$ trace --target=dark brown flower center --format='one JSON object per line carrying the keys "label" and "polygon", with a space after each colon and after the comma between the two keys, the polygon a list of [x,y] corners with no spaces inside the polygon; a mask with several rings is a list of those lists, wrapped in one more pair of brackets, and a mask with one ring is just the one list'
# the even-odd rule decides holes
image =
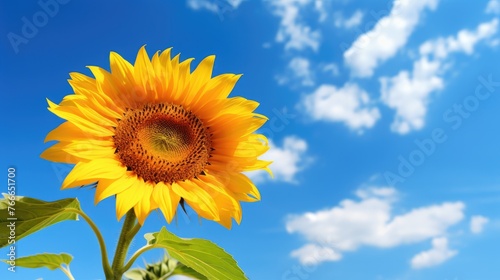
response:
{"label": "dark brown flower center", "polygon": [[210,133],[200,120],[191,112],[180,105],[166,104],[147,104],[140,108],[127,110],[115,129],[114,141],[117,155],[122,163],[130,170],[146,181],[170,183],[181,180],[191,179],[202,173],[204,168],[208,161],[211,149]]}

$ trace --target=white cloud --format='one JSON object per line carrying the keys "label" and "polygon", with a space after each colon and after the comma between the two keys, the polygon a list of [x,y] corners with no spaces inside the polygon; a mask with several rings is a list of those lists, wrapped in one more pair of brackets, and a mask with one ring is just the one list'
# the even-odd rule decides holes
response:
{"label": "white cloud", "polygon": [[[302,50],[309,48],[315,51],[318,50],[320,37],[320,31],[314,30],[300,19],[300,12],[304,11],[305,7],[311,3],[311,0],[269,0],[273,14],[281,18],[280,26],[276,38],[277,42],[285,43],[285,49],[291,49]],[[321,5],[316,5],[316,7],[321,7]]]}
{"label": "white cloud", "polygon": [[487,5],[485,12],[489,14],[496,14],[496,15],[500,14],[500,1],[498,0],[490,0]]}
{"label": "white cloud", "polygon": [[226,0],[232,7],[236,8],[245,0]]}
{"label": "white cloud", "polygon": [[373,29],[359,36],[351,46],[351,47],[344,52],[344,56],[345,62],[354,76],[364,77],[368,77],[372,76],[375,68],[381,63],[394,56],[398,50],[402,48],[405,44],[420,20],[421,15],[425,9],[435,10],[439,0],[432,0],[410,1],[400,0],[394,1],[394,5],[389,14],[378,21],[373,28]]}
{"label": "white cloud", "polygon": [[[269,166],[273,173],[275,180],[291,183],[295,183],[296,181],[295,177],[297,173],[304,169],[311,160],[306,156],[307,146],[306,141],[294,136],[287,136],[283,141],[283,146],[281,147],[276,146],[270,139],[269,144],[271,149],[263,155],[260,159],[273,161],[273,163]],[[248,172],[247,175],[258,182],[268,178],[267,172],[257,171],[255,172]]]}
{"label": "white cloud", "polygon": [[316,262],[329,260],[333,261],[341,258],[343,252],[354,251],[363,246],[370,246],[382,248],[388,248],[408,244],[421,242],[445,235],[448,228],[460,222],[464,217],[463,213],[465,206],[462,202],[447,202],[413,209],[403,214],[393,214],[393,205],[398,199],[398,192],[393,188],[381,188],[374,187],[366,189],[358,190],[356,194],[359,200],[344,199],[338,206],[327,209],[290,216],[286,224],[286,228],[289,233],[298,233],[309,242],[303,247],[294,251],[293,256],[302,261],[309,260],[311,252],[318,252],[314,248],[322,247],[324,251],[328,248],[334,253],[335,257],[323,259],[318,257]]}
{"label": "white cloud", "polygon": [[475,234],[479,234],[482,233],[483,230],[485,225],[489,222],[489,219],[483,216],[478,215],[476,216],[471,217],[470,224],[470,231]]}
{"label": "white cloud", "polygon": [[368,94],[358,86],[352,83],[347,83],[342,88],[338,88],[333,85],[325,84],[321,85],[311,94],[306,96],[303,100],[303,104],[308,114],[312,116],[315,120],[323,120],[335,122],[342,122],[352,129],[361,132],[367,128],[371,128],[376,122],[380,116],[378,109],[373,107]]}
{"label": "white cloud", "polygon": [[379,198],[384,199],[387,201],[391,201],[397,198],[397,193],[396,189],[389,187],[368,187],[370,188],[365,188],[359,189],[355,192],[356,196],[362,199]]}
{"label": "white cloud", "polygon": [[416,269],[420,269],[435,266],[443,263],[454,256],[459,252],[455,250],[450,250],[448,247],[448,239],[444,237],[434,238],[432,241],[432,248],[429,250],[420,253],[416,255],[412,258],[411,263],[412,268]]}
{"label": "white cloud", "polygon": [[444,88],[444,83],[442,77],[446,70],[447,60],[452,53],[461,52],[469,55],[473,54],[475,45],[479,42],[490,38],[497,32],[498,26],[498,20],[494,19],[489,22],[480,24],[474,31],[462,30],[458,32],[456,36],[443,37],[425,42],[419,48],[420,54],[420,58],[414,62],[412,72],[403,70],[393,77],[384,77],[380,78],[381,86],[381,98],[384,103],[391,108],[396,110],[396,115],[391,127],[392,130],[400,134],[404,134],[420,129],[424,126],[430,94]]}
{"label": "white cloud", "polygon": [[237,9],[239,6],[244,0],[187,0],[187,3],[190,8],[196,10],[205,9],[212,12],[217,13],[225,12],[226,10],[231,9]]}
{"label": "white cloud", "polygon": [[333,76],[337,76],[341,73],[340,72],[338,65],[334,63],[330,63],[323,66],[323,71],[326,72],[330,72]]}
{"label": "white cloud", "polygon": [[490,38],[497,33],[498,27],[498,19],[494,19],[492,20],[481,24],[473,31],[464,29],[459,31],[456,36],[450,36],[446,38],[441,37],[437,39],[428,41],[424,43],[420,46],[420,54],[423,56],[432,56],[436,59],[443,60],[447,58],[452,52],[462,52],[469,55],[473,54],[475,45],[482,40]]}
{"label": "white cloud", "polygon": [[424,125],[424,119],[427,112],[427,104],[430,93],[443,88],[444,84],[442,79],[439,74],[441,63],[429,61],[425,56],[419,60],[415,62],[412,73],[405,71],[401,71],[395,76],[390,78],[384,77],[380,78],[381,85],[382,101],[388,106],[396,110],[396,116],[391,126],[391,130],[400,134],[405,134],[413,130],[421,129]]}
{"label": "white cloud", "polygon": [[313,74],[311,68],[310,61],[303,57],[295,57],[288,63],[288,69],[290,73],[287,76],[278,78],[280,84],[293,82],[296,81],[300,81],[301,86],[310,86],[314,85]]}
{"label": "white cloud", "polygon": [[[325,1],[323,0],[315,0],[314,5],[316,10],[319,14],[319,19],[317,19],[321,22],[325,21],[328,16],[327,11],[325,7]],[[326,4],[328,4],[327,2]]]}
{"label": "white cloud", "polygon": [[343,18],[342,14],[338,13],[335,18],[334,25],[339,28],[343,28],[350,29],[359,26],[362,22],[362,21],[364,14],[360,10],[356,10],[350,18]]}
{"label": "white cloud", "polygon": [[336,252],[332,249],[328,247],[324,247],[313,244],[308,244],[298,249],[291,252],[291,256],[299,259],[300,263],[308,265],[315,265],[327,261],[337,261],[341,259],[342,255]]}

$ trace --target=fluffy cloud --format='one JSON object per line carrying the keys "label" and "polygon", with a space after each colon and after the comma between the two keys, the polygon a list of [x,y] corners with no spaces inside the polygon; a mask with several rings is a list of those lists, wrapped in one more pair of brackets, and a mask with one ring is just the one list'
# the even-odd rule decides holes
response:
{"label": "fluffy cloud", "polygon": [[467,30],[465,29],[458,32],[456,36],[451,36],[444,38],[443,37],[423,43],[420,47],[420,54],[423,56],[432,56],[437,60],[445,60],[452,52],[462,52],[469,55],[473,54],[475,45],[480,41],[490,38],[497,33],[498,25],[498,19],[494,19],[492,20],[481,24],[474,30]]}
{"label": "fluffy cloud", "polygon": [[[300,12],[304,10],[307,5],[311,4],[311,0],[271,0],[269,1],[273,14],[281,18],[280,26],[275,40],[285,44],[285,49],[290,49],[303,50],[307,48],[314,50],[318,50],[320,37],[320,32],[316,30],[312,30],[312,28],[300,19]],[[321,3],[316,5],[316,9],[321,9],[322,7]]]}
{"label": "fluffy cloud", "polygon": [[292,70],[296,77],[302,80],[302,84],[305,85],[313,85],[312,75],[310,67],[310,63],[309,60],[301,57],[296,57],[291,60],[289,64],[289,68]]}
{"label": "fluffy cloud", "polygon": [[403,47],[419,22],[422,14],[425,9],[435,10],[439,0],[422,0],[420,1],[394,1],[394,5],[389,14],[378,21],[371,30],[359,36],[351,46],[351,47],[344,52],[344,57],[346,65],[351,68],[351,71],[354,76],[364,77],[368,77],[372,76],[375,68],[381,63],[394,56],[399,49]]}
{"label": "fluffy cloud", "polygon": [[489,14],[496,14],[496,15],[500,14],[500,1],[498,0],[490,0],[487,5],[485,12]]}
{"label": "fluffy cloud", "polygon": [[462,202],[447,202],[413,209],[403,214],[395,215],[392,210],[393,205],[398,199],[398,192],[393,188],[385,188],[374,187],[360,190],[356,194],[358,200],[345,199],[332,208],[290,216],[286,223],[286,228],[289,233],[297,233],[304,237],[308,242],[305,246],[292,252],[292,256],[298,258],[303,264],[314,260],[315,263],[338,260],[342,257],[342,253],[348,251],[354,251],[363,246],[370,246],[382,248],[387,248],[420,242],[445,235],[448,228],[460,222],[464,217],[463,213],[465,206]]}
{"label": "fluffy cloud", "polygon": [[348,18],[344,18],[341,14],[337,14],[334,23],[336,27],[350,29],[358,26],[361,24],[364,14],[359,10],[358,10],[354,12],[352,16]]}
{"label": "fluffy cloud", "polygon": [[[307,150],[307,145],[306,141],[294,136],[288,136],[283,141],[283,146],[281,147],[277,146],[270,140],[269,144],[271,149],[261,157],[264,160],[272,160],[273,162],[270,167],[273,173],[275,180],[283,181],[291,183],[295,183],[295,175],[305,167],[310,159],[305,154]],[[251,172],[247,173],[248,176],[257,181],[261,181],[268,177],[267,173],[262,171],[258,171],[256,172]]]}
{"label": "fluffy cloud", "polygon": [[287,67],[287,72],[285,76],[278,76],[277,78],[279,84],[292,83],[299,80],[300,85],[305,86],[314,86],[313,73],[311,68],[311,64],[309,60],[303,57],[294,57],[289,63]]}
{"label": "fluffy cloud", "polygon": [[319,246],[314,244],[308,244],[294,251],[292,251],[291,256],[299,259],[302,264],[311,265],[315,265],[327,261],[339,261],[343,256],[339,253],[334,251],[332,248]]}
{"label": "fluffy cloud", "polygon": [[217,13],[222,13],[228,10],[235,9],[237,9],[239,6],[243,1],[244,0],[187,0],[187,3],[190,8],[196,10],[205,9],[212,12]]}
{"label": "fluffy cloud", "polygon": [[476,216],[471,217],[470,224],[470,231],[475,234],[479,234],[483,231],[484,227],[489,221],[489,219],[483,216],[478,215]]}
{"label": "fluffy cloud", "polygon": [[497,32],[498,26],[498,20],[494,19],[489,22],[480,24],[474,31],[462,30],[458,32],[456,36],[443,37],[423,43],[419,48],[420,58],[414,62],[412,72],[403,70],[393,77],[384,77],[380,78],[381,85],[382,101],[391,108],[396,110],[396,115],[391,127],[392,130],[401,134],[405,134],[423,127],[425,122],[425,118],[427,111],[427,106],[430,94],[443,88],[444,84],[442,76],[445,73],[450,54],[459,52],[467,54],[473,54],[475,45],[483,40],[489,39]]}
{"label": "fluffy cloud", "polygon": [[424,125],[424,120],[427,110],[428,95],[432,92],[443,88],[444,84],[442,79],[439,75],[441,70],[441,63],[434,61],[430,61],[425,57],[414,63],[413,71],[411,73],[407,71],[400,71],[396,76],[389,78],[384,77],[380,79],[381,85],[382,101],[388,106],[396,110],[396,116],[391,126],[391,130],[400,134],[405,134],[413,130],[421,129]]}
{"label": "fluffy cloud", "polygon": [[316,10],[319,14],[319,21],[321,22],[325,21],[328,16],[326,6],[325,8],[325,4],[329,4],[330,3],[323,1],[325,0],[315,0],[314,2],[314,6]]}
{"label": "fluffy cloud", "polygon": [[338,88],[333,85],[324,84],[319,87],[311,94],[306,96],[303,100],[303,104],[308,114],[312,116],[315,120],[323,120],[335,122],[342,122],[352,129],[360,132],[367,128],[371,128],[376,122],[380,116],[378,109],[373,107],[368,94],[354,83],[347,83],[342,88]]}
{"label": "fluffy cloud", "polygon": [[440,264],[446,261],[456,255],[459,252],[455,250],[450,250],[448,247],[448,239],[444,237],[434,238],[432,241],[432,248],[429,250],[420,253],[416,255],[412,258],[411,263],[412,268],[416,269],[420,269],[435,266]]}

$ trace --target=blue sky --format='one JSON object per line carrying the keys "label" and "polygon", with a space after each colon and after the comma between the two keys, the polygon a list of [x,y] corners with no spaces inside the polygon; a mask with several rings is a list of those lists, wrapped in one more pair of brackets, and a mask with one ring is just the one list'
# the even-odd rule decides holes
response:
{"label": "blue sky", "polygon": [[[97,222],[112,252],[121,226],[115,219],[114,199],[110,198],[94,206],[92,189],[59,191],[62,180],[71,167],[42,160],[38,155],[51,144],[43,144],[44,136],[62,121],[48,112],[45,97],[57,102],[72,91],[66,81],[72,71],[90,74],[85,65],[96,65],[108,68],[109,51],[116,51],[132,62],[140,46],[146,44],[149,53],[171,47],[185,59],[193,56],[198,62],[210,53],[217,56],[214,73],[244,73],[232,94],[256,100],[262,104],[257,110],[271,119],[261,130],[271,139],[272,148],[265,157],[273,160],[274,180],[261,173],[252,173],[262,194],[262,202],[243,205],[243,222],[229,231],[214,222],[199,221],[195,213],[189,210],[166,228],[181,236],[207,238],[219,244],[235,257],[250,279],[441,279],[499,279],[498,261],[500,226],[500,177],[498,170],[500,159],[500,117],[499,26],[500,0],[466,1],[436,0],[409,1],[297,0],[262,0],[108,1],[42,0],[19,3],[1,0],[0,49],[1,53],[0,86],[4,103],[2,111],[2,168],[15,167],[18,171],[17,194],[49,200],[78,196],[84,210]],[[45,252],[69,252],[75,257],[70,269],[77,279],[103,279],[97,243],[88,226],[81,221],[60,223],[19,241],[17,251],[19,256]],[[14,275],[6,267],[0,270],[0,279],[65,279],[61,271],[19,269]],[[160,213],[152,213],[132,246],[132,251],[145,244],[140,235],[157,230],[166,223]],[[144,256],[147,261],[156,261],[163,253],[158,250]]]}

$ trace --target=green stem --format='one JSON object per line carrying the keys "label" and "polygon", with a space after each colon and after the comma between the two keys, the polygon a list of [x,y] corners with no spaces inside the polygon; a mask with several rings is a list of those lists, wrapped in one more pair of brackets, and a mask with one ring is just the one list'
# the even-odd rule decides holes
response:
{"label": "green stem", "polygon": [[65,267],[63,266],[61,266],[59,267],[68,278],[68,279],[73,280],[75,280],[73,276],[70,271],[69,266]]}
{"label": "green stem", "polygon": [[157,248],[161,248],[162,247],[157,247],[153,245],[145,245],[136,251],[125,265],[123,268],[126,272],[133,264],[138,257],[143,253],[151,249]]}
{"label": "green stem", "polygon": [[134,227],[130,230],[129,234],[129,238],[132,239],[138,232],[142,226],[140,223],[136,223]]}
{"label": "green stem", "polygon": [[115,253],[114,259],[112,264],[113,278],[111,279],[117,280],[121,280],[123,274],[126,270],[123,267],[127,252],[131,242],[133,238],[140,228],[140,225],[136,225],[136,217],[133,208],[127,212],[120,235]]}
{"label": "green stem", "polygon": [[[86,215],[83,211],[76,209],[65,209],[65,211],[69,212],[73,212],[79,214],[89,225],[94,232],[98,240],[100,248],[102,261],[102,265],[104,270],[105,275],[107,279],[111,277],[113,272],[112,271],[109,262],[107,254],[107,252],[104,240],[102,236],[102,235],[97,227],[90,217]],[[74,279],[72,277],[72,275],[70,279]],[[69,273],[69,269],[68,267],[68,271]],[[64,270],[62,271],[66,273]]]}

